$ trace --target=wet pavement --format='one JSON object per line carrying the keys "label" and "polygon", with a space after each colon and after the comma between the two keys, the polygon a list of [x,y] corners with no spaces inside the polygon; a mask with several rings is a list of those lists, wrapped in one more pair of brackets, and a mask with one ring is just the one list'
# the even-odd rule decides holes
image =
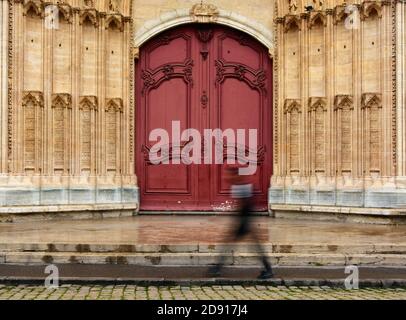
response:
{"label": "wet pavement", "polygon": [[[61,220],[12,223],[0,223],[0,243],[77,243],[100,244],[204,244],[228,242],[232,233],[235,217],[229,216],[206,216],[202,215],[186,216],[151,216],[144,215],[128,218],[89,220],[75,220],[71,221]],[[312,221],[301,221],[260,216],[255,218],[255,226],[260,239],[263,243],[282,244],[290,243],[301,244],[397,244],[395,245],[406,244],[406,225],[381,225]],[[241,242],[252,242],[249,237]]]}

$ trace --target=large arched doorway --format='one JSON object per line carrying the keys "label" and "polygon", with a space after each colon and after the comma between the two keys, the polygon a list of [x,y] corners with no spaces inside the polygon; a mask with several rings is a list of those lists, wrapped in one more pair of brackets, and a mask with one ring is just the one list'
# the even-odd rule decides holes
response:
{"label": "large arched doorway", "polygon": [[[141,47],[137,68],[136,91],[136,121],[137,135],[136,152],[137,160],[136,169],[140,190],[140,210],[211,211],[223,211],[231,209],[229,192],[230,188],[224,176],[224,165],[216,164],[214,150],[211,164],[205,164],[204,151],[201,155],[203,164],[186,164],[181,160],[178,165],[172,155],[174,150],[181,150],[188,142],[177,140],[178,133],[190,128],[202,134],[208,129],[220,129],[224,133],[235,133],[236,143],[238,132],[244,132],[247,155],[250,148],[248,134],[250,129],[257,131],[257,168],[254,174],[249,177],[254,186],[256,209],[260,211],[267,211],[267,194],[272,168],[272,63],[269,57],[267,48],[251,37],[239,31],[219,25],[203,25],[199,24],[178,27],[164,32],[149,41]],[[150,152],[156,142],[150,140],[150,133],[159,127],[168,133],[167,153],[158,153],[162,160],[170,163],[151,164]],[[224,139],[224,150],[227,150],[227,143],[232,140]],[[202,149],[205,141],[203,137],[201,143]],[[236,161],[240,157],[236,151]]]}

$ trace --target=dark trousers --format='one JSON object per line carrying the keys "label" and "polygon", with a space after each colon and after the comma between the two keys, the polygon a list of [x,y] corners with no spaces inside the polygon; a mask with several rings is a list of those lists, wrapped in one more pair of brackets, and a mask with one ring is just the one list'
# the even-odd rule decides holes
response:
{"label": "dark trousers", "polygon": [[[255,228],[252,227],[252,220],[253,218],[251,214],[252,208],[252,204],[250,199],[245,199],[241,201],[239,213],[236,217],[237,221],[237,227],[233,233],[232,243],[235,243],[241,240],[248,235],[251,235],[254,240],[255,244],[256,251],[261,254],[259,257],[266,271],[272,272],[272,268],[270,263],[267,257],[263,246],[262,246]],[[219,269],[224,265],[225,255],[221,256],[217,265]]]}

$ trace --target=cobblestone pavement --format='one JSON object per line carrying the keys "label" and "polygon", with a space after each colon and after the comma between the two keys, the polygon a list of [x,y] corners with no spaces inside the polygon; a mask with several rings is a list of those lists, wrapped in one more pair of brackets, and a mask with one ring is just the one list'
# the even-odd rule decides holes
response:
{"label": "cobblestone pavement", "polygon": [[24,285],[12,286],[0,285],[0,300],[112,300],[206,300],[216,299],[237,300],[299,300],[303,299],[308,300],[338,300],[342,299],[361,300],[367,299],[378,300],[406,300],[406,288],[367,288],[348,290],[341,288],[322,287],[250,286],[160,286],[110,285],[106,286],[98,285],[83,286],[81,285],[63,285],[56,289],[48,289],[43,286],[36,286]]}

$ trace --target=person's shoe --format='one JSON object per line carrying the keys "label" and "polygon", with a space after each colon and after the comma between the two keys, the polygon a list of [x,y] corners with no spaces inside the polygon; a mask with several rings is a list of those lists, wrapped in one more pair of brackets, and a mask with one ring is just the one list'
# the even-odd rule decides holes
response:
{"label": "person's shoe", "polygon": [[263,270],[258,277],[258,279],[259,279],[263,280],[272,278],[274,276],[272,272],[273,271]]}

